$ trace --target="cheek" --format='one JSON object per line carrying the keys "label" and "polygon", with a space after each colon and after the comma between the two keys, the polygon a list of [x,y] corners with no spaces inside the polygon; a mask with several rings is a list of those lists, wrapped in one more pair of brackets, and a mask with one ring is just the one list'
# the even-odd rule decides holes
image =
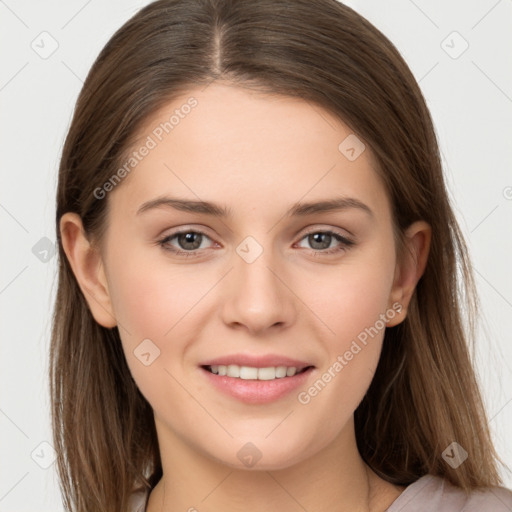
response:
{"label": "cheek", "polygon": [[[366,329],[372,327],[386,311],[392,286],[394,266],[394,259],[388,255],[379,256],[371,254],[356,256],[337,267],[333,267],[316,273],[303,280],[302,295],[313,313],[321,320],[326,329],[326,340],[332,340],[331,347],[341,350],[354,338]],[[382,321],[376,326],[382,330]]]}
{"label": "cheek", "polygon": [[128,257],[118,259],[119,263],[109,277],[112,287],[111,295],[123,348],[129,369],[139,389],[152,406],[159,403],[162,408],[169,396],[179,397],[182,392],[169,373],[175,374],[175,367],[181,363],[187,340],[185,333],[189,313],[205,292],[205,286],[196,279],[188,279],[181,273],[168,265],[146,265],[135,252]]}
{"label": "cheek", "polygon": [[[312,310],[322,321],[322,330],[323,346],[326,356],[312,387],[302,390],[304,394],[299,398],[299,402],[315,410],[329,411],[339,422],[343,422],[355,409],[363,397],[370,384],[379,360],[387,319],[393,319],[397,311],[387,306],[392,285],[395,261],[392,249],[375,245],[375,249],[348,260],[334,270],[316,275],[314,287],[304,287],[303,291]],[[332,409],[334,403],[336,408]]]}
{"label": "cheek", "polygon": [[[149,262],[148,251],[142,250],[138,252],[134,251],[128,256],[113,254],[112,261],[116,261],[110,273],[111,296],[115,315],[119,322],[124,325],[131,335],[146,338],[162,339],[184,315],[194,307],[208,289],[204,277],[182,266],[173,265],[163,257]],[[151,251],[161,250],[152,248]]]}
{"label": "cheek", "polygon": [[[183,332],[196,306],[208,289],[203,277],[171,264],[163,258],[148,265],[148,252],[132,250],[129,255],[114,251],[110,253],[109,289],[115,316],[118,322],[119,331],[128,365],[143,394],[145,389],[155,377],[155,369],[167,367],[180,361],[187,339]],[[149,367],[144,366],[142,354],[150,352],[150,360],[157,355]],[[142,352],[142,346],[147,348]]]}

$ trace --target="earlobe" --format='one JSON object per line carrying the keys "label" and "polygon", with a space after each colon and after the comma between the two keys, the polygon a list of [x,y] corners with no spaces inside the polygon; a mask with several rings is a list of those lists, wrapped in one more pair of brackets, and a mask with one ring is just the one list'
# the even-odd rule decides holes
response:
{"label": "earlobe", "polygon": [[83,294],[96,321],[104,327],[111,328],[117,325],[112,306],[107,282],[101,257],[98,249],[92,246],[85,234],[80,216],[75,213],[67,212],[61,218],[59,227],[64,251]]}
{"label": "earlobe", "polygon": [[425,270],[429,254],[431,238],[431,228],[429,224],[424,221],[417,221],[410,225],[404,233],[406,247],[404,253],[400,259],[396,266],[393,287],[390,296],[390,304],[400,303],[401,307],[400,313],[395,315],[393,319],[388,321],[387,326],[391,327],[400,323],[405,319],[410,301],[418,282]]}

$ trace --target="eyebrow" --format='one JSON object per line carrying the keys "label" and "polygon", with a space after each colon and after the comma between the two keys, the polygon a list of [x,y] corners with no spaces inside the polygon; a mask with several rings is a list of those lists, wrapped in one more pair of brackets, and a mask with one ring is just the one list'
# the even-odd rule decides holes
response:
{"label": "eyebrow", "polygon": [[[210,215],[215,217],[224,218],[231,217],[232,213],[231,209],[214,203],[209,202],[167,197],[160,197],[153,200],[143,203],[137,211],[137,215],[141,214],[152,209],[165,207],[187,212]],[[364,203],[356,198],[344,197],[339,197],[315,202],[303,203],[295,203],[285,214],[285,216],[292,217],[302,217],[318,213],[341,211],[351,209],[357,209],[363,211],[371,217],[375,217],[373,211]]]}

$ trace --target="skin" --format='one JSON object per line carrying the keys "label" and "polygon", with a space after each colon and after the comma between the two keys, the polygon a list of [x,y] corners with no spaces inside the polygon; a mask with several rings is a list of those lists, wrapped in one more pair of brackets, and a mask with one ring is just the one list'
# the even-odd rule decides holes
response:
{"label": "skin", "polygon": [[[337,148],[352,130],[328,112],[300,99],[260,93],[217,81],[203,90],[194,88],[155,114],[140,130],[140,142],[192,96],[199,102],[105,199],[109,201],[108,227],[99,249],[88,242],[77,214],[65,213],[60,224],[65,252],[96,321],[106,327],[118,326],[128,365],[141,391],[153,408],[165,475],[150,495],[148,512],[184,510],[264,511],[270,502],[274,510],[384,511],[404,489],[380,479],[362,460],[356,447],[353,414],[370,384],[378,361],[385,329],[380,330],[307,405],[299,402],[295,391],[270,404],[245,404],[212,388],[199,366],[206,359],[236,353],[262,354],[275,353],[310,362],[315,368],[300,391],[308,388],[348,350],[353,340],[399,302],[402,310],[387,321],[388,328],[403,321],[414,289],[424,270],[430,244],[431,228],[422,220],[411,225],[405,233],[410,256],[398,259],[394,242],[390,204],[369,147],[351,162]],[[137,214],[140,205],[163,195],[212,202],[231,208],[232,217],[224,219],[162,207]],[[356,208],[292,218],[283,215],[294,203],[331,199],[337,194],[359,199],[373,211],[372,216]],[[165,250],[157,241],[180,228],[206,232],[196,256],[179,256]],[[132,353],[143,339],[151,339],[161,354],[147,367]],[[249,264],[235,250],[248,235],[255,239],[264,252]],[[356,242],[346,248],[334,239],[315,242],[305,235],[330,229]],[[263,456],[252,468],[245,466],[236,454],[249,441]],[[186,251],[176,236],[166,246]],[[326,256],[323,251],[342,246],[341,251]]]}

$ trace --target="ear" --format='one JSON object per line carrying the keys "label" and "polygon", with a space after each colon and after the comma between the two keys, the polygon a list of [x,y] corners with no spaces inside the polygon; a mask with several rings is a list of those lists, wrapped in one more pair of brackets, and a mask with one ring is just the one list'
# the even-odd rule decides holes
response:
{"label": "ear", "polygon": [[80,216],[75,213],[67,212],[61,218],[59,227],[64,251],[92,314],[96,321],[104,327],[111,328],[117,325],[112,306],[102,259],[99,250],[91,245],[85,233]]}
{"label": "ear", "polygon": [[400,323],[405,319],[410,301],[416,286],[425,269],[430,248],[431,236],[431,228],[428,223],[422,221],[418,221],[411,224],[404,233],[405,237],[405,248],[404,253],[396,264],[393,286],[391,291],[389,300],[391,305],[397,303],[401,305],[401,311],[387,322],[387,327],[391,327]]}

